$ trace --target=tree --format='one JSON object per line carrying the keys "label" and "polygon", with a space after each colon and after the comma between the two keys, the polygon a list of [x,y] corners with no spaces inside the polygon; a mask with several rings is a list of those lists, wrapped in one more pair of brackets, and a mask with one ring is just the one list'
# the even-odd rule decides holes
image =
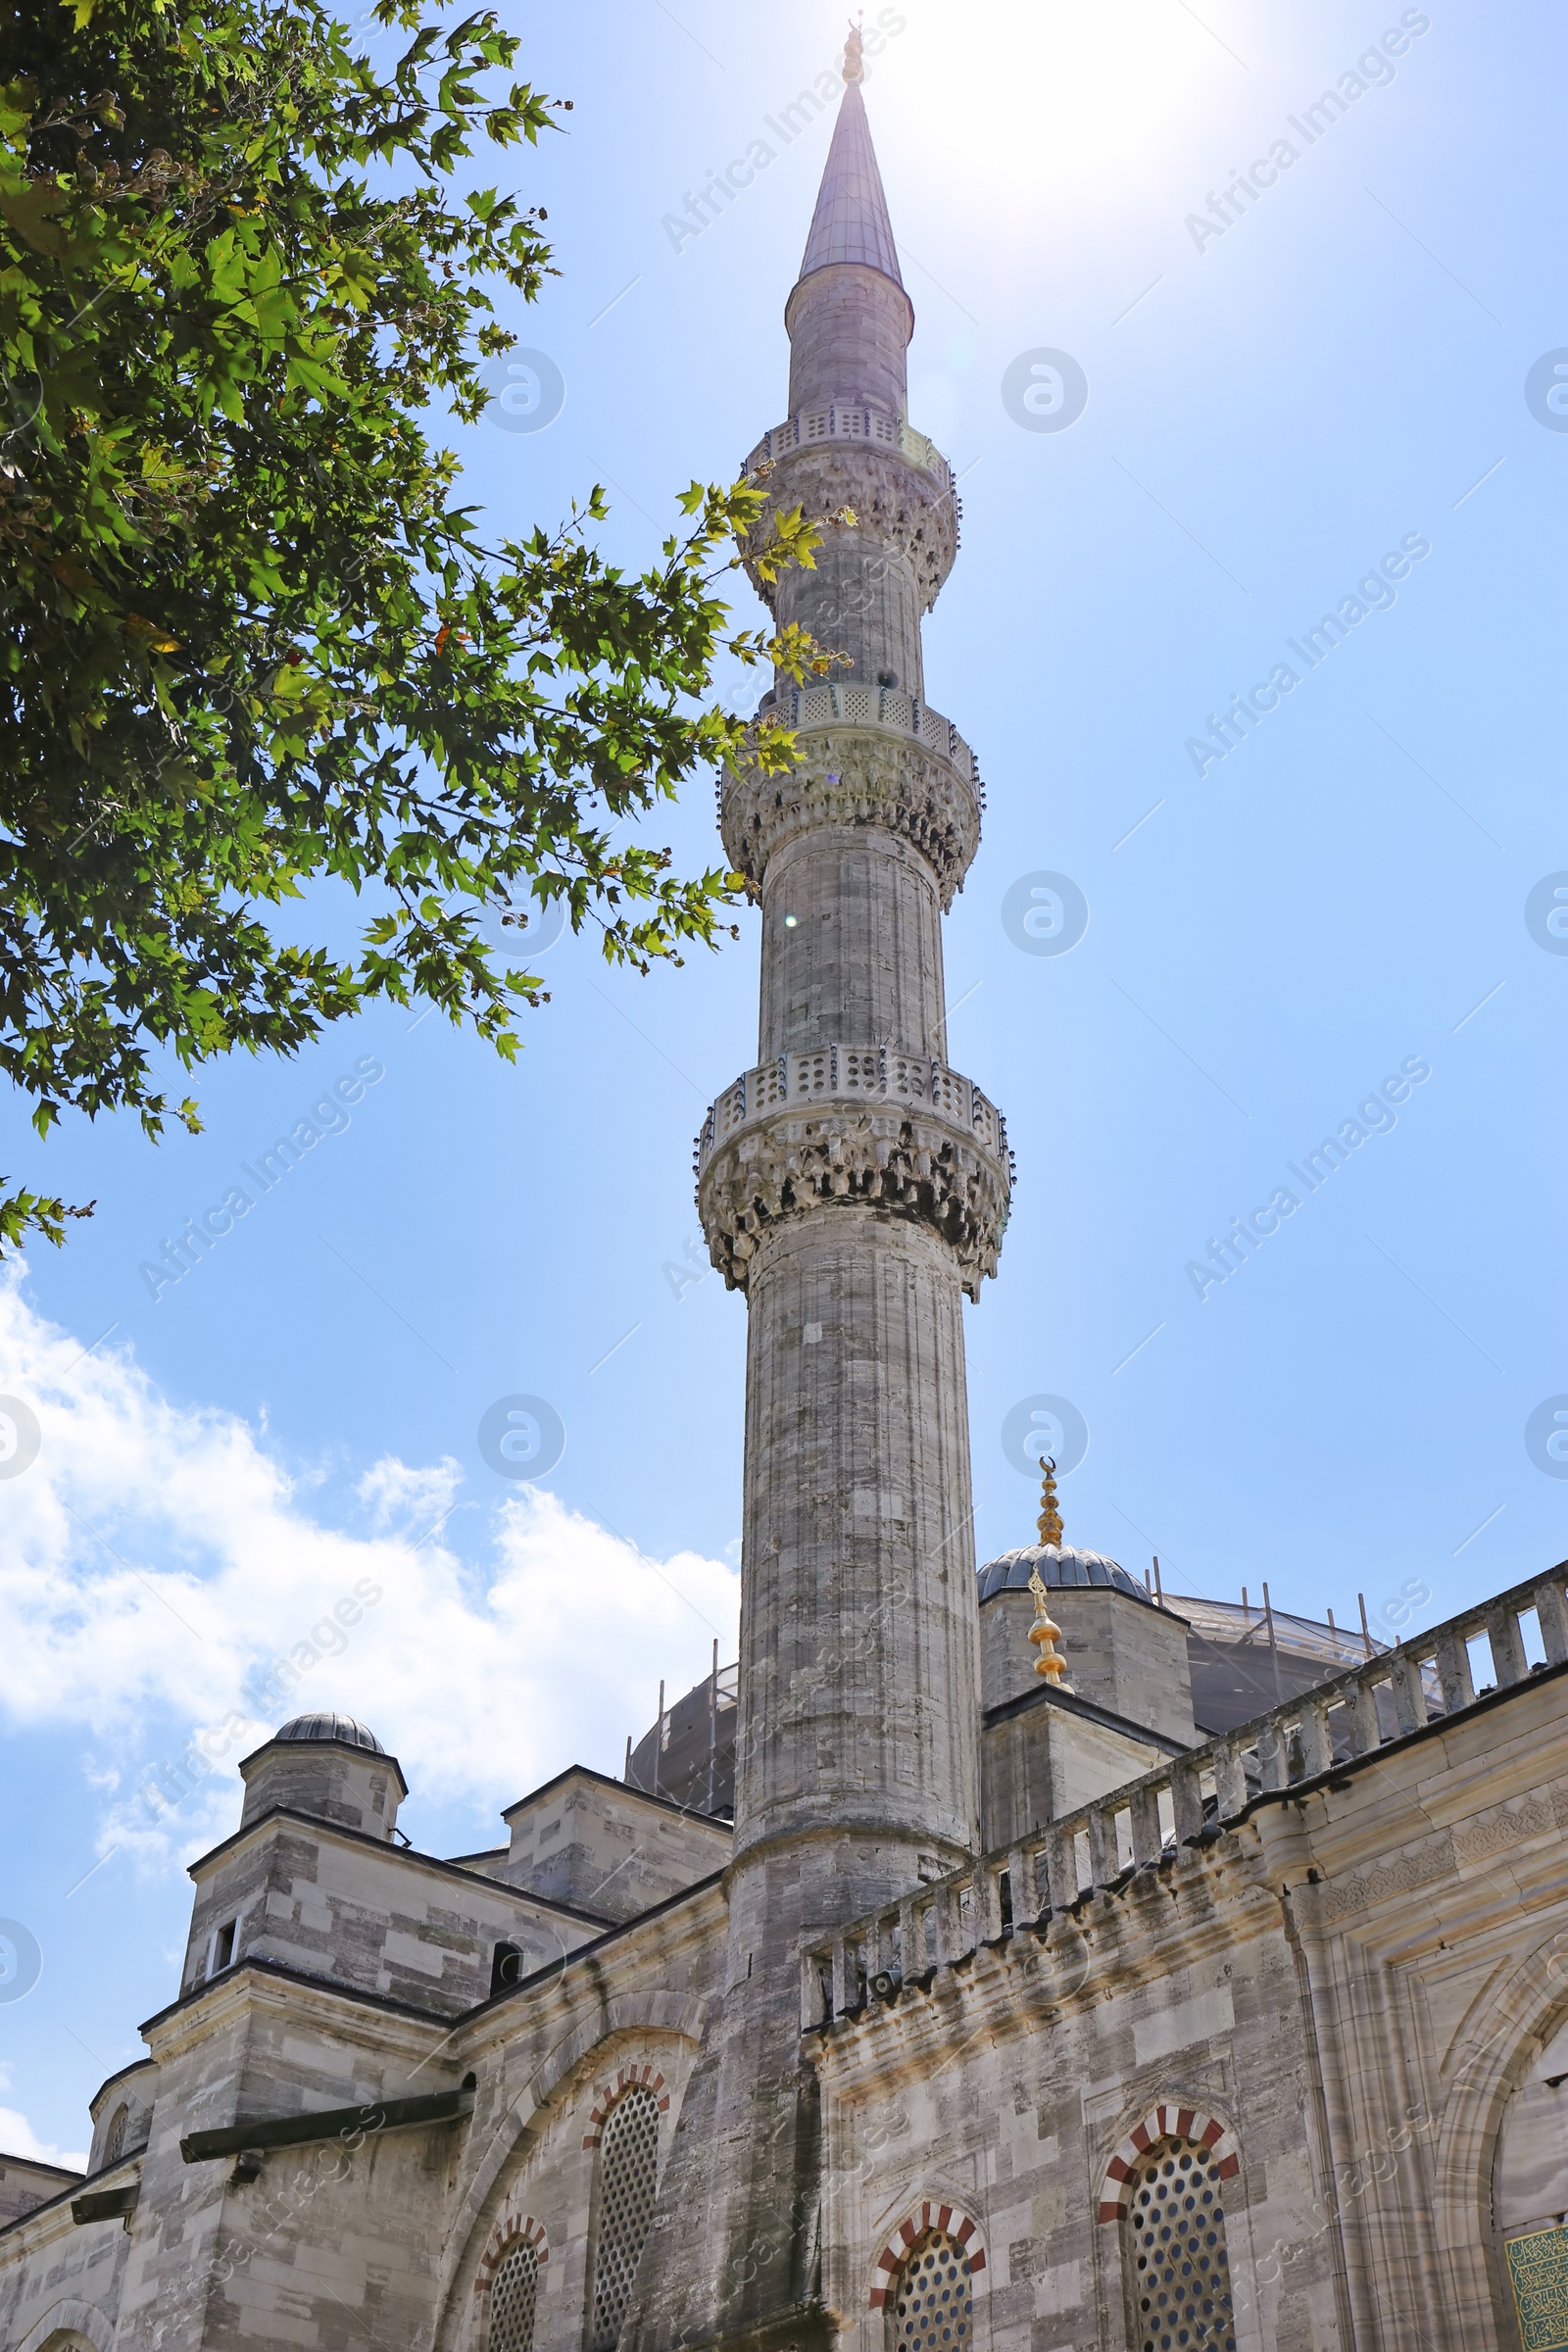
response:
{"label": "tree", "polygon": [[[640,964],[717,938],[738,876],[682,876],[625,828],[720,760],[789,765],[790,736],[703,705],[720,650],[799,677],[825,661],[799,633],[735,629],[716,589],[764,502],[755,486],[692,486],[679,502],[687,522],[639,578],[605,564],[590,531],[608,511],[598,487],[560,529],[492,547],[424,419],[433,401],[471,422],[485,408],[481,364],[514,340],[494,317],[491,285],[533,298],[551,265],[540,211],[492,190],[457,197],[449,182],[476,143],[537,142],[561,105],[507,77],[517,46],[486,13],[442,29],[412,0],[382,0],[375,16],[403,52],[383,79],[315,0],[16,0],[0,95],[0,355],[9,412],[0,421],[0,1068],[34,1101],[33,1125],[45,1136],[65,1109],[134,1108],[150,1136],[198,1111],[162,1091],[154,1055],[172,1050],[186,1068],[235,1047],[292,1052],[373,998],[422,996],[513,1055],[516,1006],[544,999],[536,974],[500,966],[480,921],[529,901],[563,902],[574,927],[600,923],[606,956]],[[303,886],[329,877],[368,902],[359,951],[349,959],[285,932],[320,912]],[[19,1190],[0,1202],[0,1241],[64,1234],[65,1202]],[[817,543],[797,511],[748,557],[767,578]]]}

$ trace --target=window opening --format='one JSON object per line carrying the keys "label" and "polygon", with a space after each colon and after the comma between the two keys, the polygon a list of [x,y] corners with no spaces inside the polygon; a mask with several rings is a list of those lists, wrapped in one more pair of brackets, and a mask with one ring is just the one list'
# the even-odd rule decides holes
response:
{"label": "window opening", "polygon": [[105,2139],[102,2160],[102,2166],[107,2167],[117,2162],[122,2154],[128,2122],[128,2107],[122,2102],[116,2110],[109,2125]]}
{"label": "window opening", "polygon": [[1235,2352],[1236,2342],[1226,2242],[1222,2185],[1216,2162],[1208,2148],[1186,2138],[1161,2140],[1131,2176],[1132,2195],[1127,2224],[1127,2253],[1138,2321],[1137,2343],[1141,2352]]}
{"label": "window opening", "polygon": [[512,1942],[501,1941],[494,1948],[490,1992],[493,1997],[507,1987],[519,1982],[523,1974],[524,1955],[520,1947]]}
{"label": "window opening", "polygon": [[952,2236],[934,2230],[919,2243],[901,2270],[895,2304],[895,2339],[899,2352],[969,2352],[972,2341],[972,2294],[967,2257]]}
{"label": "window opening", "polygon": [[495,2272],[490,2290],[490,2322],[488,2352],[532,2352],[538,2278],[538,2258],[535,2246],[525,2238],[512,2246]]}
{"label": "window opening", "polygon": [[652,2090],[636,2085],[623,2094],[605,2123],[601,2144],[600,2204],[590,2352],[614,2352],[652,2216],[658,2170],[658,2101]]}

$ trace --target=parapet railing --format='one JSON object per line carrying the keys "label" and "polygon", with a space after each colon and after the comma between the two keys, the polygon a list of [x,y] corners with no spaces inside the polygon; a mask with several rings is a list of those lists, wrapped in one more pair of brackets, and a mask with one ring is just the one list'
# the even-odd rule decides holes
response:
{"label": "parapet railing", "polygon": [[866,404],[840,402],[815,411],[799,413],[768,431],[744,461],[743,472],[750,476],[794,449],[833,441],[857,442],[890,450],[934,476],[941,487],[953,496],[956,521],[962,517],[952,467],[930,439],[890,413]]}
{"label": "parapet railing", "polygon": [[1534,1673],[1568,1662],[1568,1561],[1538,1582],[1524,1584],[1299,1694],[1251,1723],[1202,1745],[1012,1844],[914,1890],[901,1901],[802,1949],[801,2031],[805,2034],[892,1999],[905,1983],[927,1983],[937,1971],[1025,1929],[1040,1935],[1089,1893],[1112,1890],[1186,1845],[1206,1842],[1244,1820],[1254,1804],[1464,1713],[1490,1692],[1524,1685]]}
{"label": "parapet railing", "polygon": [[715,1149],[746,1125],[781,1107],[863,1102],[878,1106],[906,1106],[933,1112],[972,1137],[988,1153],[1013,1167],[1004,1115],[973,1083],[938,1060],[880,1045],[853,1046],[831,1043],[810,1051],[787,1053],[744,1072],[710,1106],[695,1144],[694,1166],[699,1174]]}
{"label": "parapet railing", "polygon": [[[809,687],[790,686],[776,692],[763,707],[765,713],[794,731],[808,731],[837,724],[880,730],[912,739],[951,761],[961,778],[975,786],[982,810],[985,806],[984,788],[973,750],[949,718],[898,688],[835,683]],[[721,781],[716,792],[721,811],[724,788]]]}

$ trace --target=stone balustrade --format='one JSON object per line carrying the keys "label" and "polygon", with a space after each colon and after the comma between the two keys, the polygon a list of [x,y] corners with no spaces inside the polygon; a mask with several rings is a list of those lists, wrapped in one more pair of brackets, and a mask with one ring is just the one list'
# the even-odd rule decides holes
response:
{"label": "stone balustrade", "polygon": [[844,725],[908,738],[950,761],[963,780],[973,785],[984,808],[984,792],[973,749],[949,719],[898,688],[838,682],[805,687],[790,686],[780,690],[763,705],[762,715],[772,716],[797,733]]}
{"label": "stone balustrade", "polygon": [[937,1060],[883,1046],[851,1046],[833,1043],[811,1051],[787,1054],[744,1072],[710,1107],[694,1148],[694,1171],[700,1178],[714,1152],[748,1128],[772,1119],[780,1109],[868,1104],[880,1109],[905,1105],[950,1123],[996,1160],[1006,1163],[1010,1183],[1014,1170],[1003,1113],[970,1081]]}
{"label": "stone balustrade", "polygon": [[[1197,1748],[998,1852],[911,1891],[903,1901],[802,1949],[801,2033],[819,2032],[841,2017],[873,2015],[895,2001],[904,1984],[921,1984],[983,1946],[1028,1932],[1044,1939],[1089,1894],[1117,1889],[1136,1875],[1243,1824],[1257,1804],[1304,1788],[1363,1758],[1466,1713],[1492,1690],[1505,1690],[1568,1662],[1568,1562],[1541,1581],[1521,1585],[1302,1693],[1258,1719]],[[1531,1619],[1545,1657],[1527,1663]]]}
{"label": "stone balustrade", "polygon": [[744,461],[742,471],[749,476],[796,449],[839,441],[885,449],[933,476],[942,490],[952,496],[956,522],[962,514],[952,468],[932,441],[890,413],[869,405],[843,402],[794,416],[767,432]]}

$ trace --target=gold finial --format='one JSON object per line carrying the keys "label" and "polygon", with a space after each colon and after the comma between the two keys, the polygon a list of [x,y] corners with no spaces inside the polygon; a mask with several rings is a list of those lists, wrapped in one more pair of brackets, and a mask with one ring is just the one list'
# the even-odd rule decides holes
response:
{"label": "gold finial", "polygon": [[1053,1457],[1045,1456],[1042,1460],[1043,1483],[1041,1511],[1037,1524],[1039,1541],[1042,1545],[1060,1545],[1063,1534],[1063,1525],[1058,1506],[1054,1477],[1055,1465]]}
{"label": "gold finial", "polygon": [[1038,1565],[1031,1572],[1030,1589],[1036,1605],[1036,1622],[1029,1630],[1028,1640],[1040,1649],[1034,1666],[1037,1676],[1047,1679],[1054,1689],[1070,1690],[1071,1687],[1066,1678],[1066,1661],[1059,1647],[1062,1629],[1053,1621],[1049,1610],[1047,1590],[1040,1576]]}
{"label": "gold finial", "polygon": [[863,78],[862,48],[862,32],[859,24],[852,24],[846,43],[843,77],[847,83],[860,82]]}
{"label": "gold finial", "polygon": [[[1066,1661],[1060,1649],[1061,1629],[1051,1617],[1047,1591],[1037,1563],[1032,1567],[1029,1586],[1036,1606],[1036,1621],[1029,1631],[1029,1641],[1040,1649],[1035,1664],[1036,1675],[1047,1680],[1054,1689],[1072,1690],[1066,1679]],[[1037,1523],[1040,1545],[1060,1546],[1063,1531],[1056,1495],[1054,1457],[1042,1457],[1043,1482],[1041,1514]]]}

